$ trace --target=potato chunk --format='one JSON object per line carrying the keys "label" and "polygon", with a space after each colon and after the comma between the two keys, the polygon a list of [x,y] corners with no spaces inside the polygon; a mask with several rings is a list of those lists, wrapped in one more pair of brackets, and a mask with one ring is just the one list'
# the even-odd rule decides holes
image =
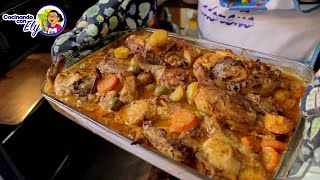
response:
{"label": "potato chunk", "polygon": [[124,59],[128,57],[130,52],[130,51],[127,47],[121,46],[119,47],[114,50],[114,54],[116,58],[119,58]]}
{"label": "potato chunk", "polygon": [[168,32],[164,30],[158,29],[160,30],[155,30],[151,36],[150,39],[150,43],[152,46],[161,47],[165,45],[168,41]]}
{"label": "potato chunk", "polygon": [[187,97],[189,103],[194,103],[194,95],[198,86],[198,82],[194,82],[188,85],[186,93]]}
{"label": "potato chunk", "polygon": [[178,86],[173,93],[170,94],[169,97],[170,100],[176,102],[176,101],[180,101],[183,97],[184,95],[184,91],[182,86]]}

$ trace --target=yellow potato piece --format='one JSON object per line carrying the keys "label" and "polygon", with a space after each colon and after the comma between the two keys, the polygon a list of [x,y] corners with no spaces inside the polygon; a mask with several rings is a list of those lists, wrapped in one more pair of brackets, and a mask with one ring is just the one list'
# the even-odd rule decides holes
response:
{"label": "yellow potato piece", "polygon": [[127,47],[121,46],[119,47],[114,50],[114,54],[116,58],[119,58],[124,59],[128,57],[130,52],[130,51]]}
{"label": "yellow potato piece", "polygon": [[169,97],[170,100],[175,102],[180,100],[182,99],[184,94],[184,90],[183,90],[182,86],[178,86],[173,93],[170,94]]}
{"label": "yellow potato piece", "polygon": [[168,41],[168,32],[164,30],[158,29],[160,30],[155,30],[151,36],[150,39],[150,44],[153,46],[160,47],[165,46]]}
{"label": "yellow potato piece", "polygon": [[189,85],[188,85],[186,93],[188,102],[190,103],[194,103],[194,95],[198,85],[198,82],[194,82],[192,83]]}

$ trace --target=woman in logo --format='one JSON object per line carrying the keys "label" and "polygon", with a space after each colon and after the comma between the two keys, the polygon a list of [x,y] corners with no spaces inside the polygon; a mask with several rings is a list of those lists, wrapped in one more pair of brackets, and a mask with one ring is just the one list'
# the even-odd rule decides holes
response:
{"label": "woman in logo", "polygon": [[48,27],[47,24],[45,20],[43,22],[44,28],[46,33],[49,34],[55,34],[61,31],[61,26],[56,22],[62,22],[63,20],[63,18],[61,14],[59,14],[56,10],[52,10],[48,13],[47,18],[47,19],[49,23]]}

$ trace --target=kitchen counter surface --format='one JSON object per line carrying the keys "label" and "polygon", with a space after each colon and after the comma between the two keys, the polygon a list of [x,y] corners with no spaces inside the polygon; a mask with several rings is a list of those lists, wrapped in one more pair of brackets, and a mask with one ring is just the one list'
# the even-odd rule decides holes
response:
{"label": "kitchen counter surface", "polygon": [[45,75],[47,70],[51,64],[51,59],[50,54],[47,53],[43,54],[33,54],[29,56],[23,61],[4,75],[0,77],[0,90],[1,94],[0,109],[0,124],[7,124],[14,125],[18,124],[24,120],[29,113],[35,106],[39,102],[42,97],[40,90],[41,85],[45,79]]}

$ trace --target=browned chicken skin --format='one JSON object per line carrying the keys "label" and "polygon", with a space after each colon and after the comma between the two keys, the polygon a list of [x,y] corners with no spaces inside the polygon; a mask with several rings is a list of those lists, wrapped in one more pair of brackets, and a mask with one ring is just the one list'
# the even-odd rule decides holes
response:
{"label": "browned chicken skin", "polygon": [[[276,88],[280,86],[280,71],[258,60],[255,62],[251,60],[240,57],[236,55],[231,52],[225,51],[217,50],[211,53],[208,53],[198,59],[194,64],[194,68],[196,68],[200,65],[204,66],[204,69],[206,73],[206,77],[212,79],[217,86],[223,89],[231,91],[238,91],[243,94],[259,94],[263,96],[267,96],[271,94]],[[196,72],[194,76],[197,76]]]}
{"label": "browned chicken skin", "polygon": [[151,35],[142,34],[144,35],[133,35],[129,36],[126,40],[126,44],[131,51],[141,55],[148,63],[156,65],[168,65],[172,66],[181,67],[191,66],[194,62],[202,53],[200,49],[191,45],[183,40],[178,40],[174,38],[169,38],[169,40],[164,47],[156,47],[151,45],[149,41]]}
{"label": "browned chicken skin", "polygon": [[200,65],[194,70],[197,76],[199,83],[198,87],[195,94],[195,103],[198,110],[210,116],[216,117],[220,121],[227,124],[232,130],[240,131],[244,133],[258,135],[274,137],[272,134],[265,130],[261,122],[258,117],[258,113],[252,105],[246,98],[239,94],[231,91],[226,91],[217,87],[211,79],[205,78],[205,71],[203,66]]}
{"label": "browned chicken skin", "polygon": [[87,74],[82,72],[76,71],[77,72],[69,73],[60,73],[55,79],[54,87],[54,91],[57,93],[62,92],[64,94],[71,90],[73,93],[79,96],[85,96],[88,94],[97,92],[96,91],[96,85],[100,78],[101,78],[99,74]]}
{"label": "browned chicken skin", "polygon": [[270,98],[266,98],[256,94],[247,94],[245,97],[251,105],[252,107],[255,111],[264,115],[269,114],[277,114],[281,115],[283,114],[283,110],[281,109],[276,107],[274,101]]}
{"label": "browned chicken skin", "polygon": [[48,81],[51,91],[52,90],[54,85],[55,79],[59,73],[61,73],[63,71],[65,64],[65,59],[63,57],[59,56],[56,63],[51,64],[51,65],[46,74],[46,77]]}
{"label": "browned chicken skin", "polygon": [[249,107],[247,102],[236,93],[232,92],[224,91],[226,90],[221,89],[214,84],[212,80],[205,78],[205,72],[204,67],[200,65],[193,71],[197,76],[199,83],[198,87],[195,94],[195,103],[198,109],[199,110],[207,114],[214,115],[222,116],[226,119],[236,121],[240,123],[255,124],[256,118],[256,112]]}
{"label": "browned chicken skin", "polygon": [[260,161],[258,156],[252,152],[247,150],[239,140],[233,131],[223,127],[223,125],[213,117],[205,116],[201,126],[208,131],[209,137],[205,142],[200,145],[197,151],[196,156],[199,161],[204,164],[210,175],[218,179],[224,178],[231,179],[267,179],[266,171]]}
{"label": "browned chicken skin", "polygon": [[137,87],[136,83],[135,78],[134,76],[129,76],[125,78],[124,84],[120,92],[119,91],[119,96],[120,100],[124,103],[129,103],[137,99],[138,99],[138,94]]}
{"label": "browned chicken skin", "polygon": [[150,121],[146,121],[143,125],[143,132],[144,136],[148,138],[149,141],[157,150],[174,159],[181,162],[183,161],[185,162],[189,162],[193,160],[195,158],[193,150],[182,141],[182,140],[178,139],[174,139],[167,136],[167,132],[165,130],[157,128],[157,127],[153,125]]}
{"label": "browned chicken skin", "polygon": [[99,62],[96,67],[100,70],[101,73],[106,74],[111,74],[109,73],[115,74],[120,73],[125,76],[132,76],[132,74],[127,71],[127,69],[128,65],[118,60],[116,60],[112,58],[105,58],[105,59]]}
{"label": "browned chicken skin", "polygon": [[176,87],[180,86],[185,87],[196,80],[192,73],[186,69],[177,67],[166,67],[157,65],[153,65],[144,63],[138,63],[141,68],[146,72],[150,72],[154,77],[158,85],[164,86],[170,90],[174,90]]}
{"label": "browned chicken skin", "polygon": [[130,103],[122,107],[121,108],[115,115],[115,120],[120,123],[122,123],[131,126],[137,126],[142,124],[144,120],[153,120],[157,118],[157,100],[154,98],[150,99],[143,99],[135,101],[133,101]]}
{"label": "browned chicken skin", "polygon": [[180,86],[187,88],[185,87],[196,80],[195,79],[192,74],[192,73],[185,69],[180,68],[176,67],[172,67],[174,68],[165,68],[165,69],[163,73],[160,77],[158,84],[166,87],[173,90],[177,87]]}

